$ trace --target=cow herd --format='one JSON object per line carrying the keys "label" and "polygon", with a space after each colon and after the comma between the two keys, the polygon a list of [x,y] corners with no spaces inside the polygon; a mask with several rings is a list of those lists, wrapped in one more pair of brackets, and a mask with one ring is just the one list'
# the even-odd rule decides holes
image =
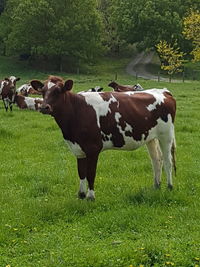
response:
{"label": "cow herd", "polygon": [[[61,77],[51,76],[44,82],[37,80],[32,80],[29,85],[24,85],[16,90],[16,82],[20,79],[12,76],[0,82],[0,92],[6,111],[8,110],[8,105],[12,111],[12,103],[16,103],[21,108],[27,108],[39,110],[41,113],[51,115],[55,120],[58,125],[69,148],[76,158],[80,184],[78,195],[81,199],[86,198],[91,200],[95,200],[94,184],[98,159],[100,153],[105,150],[110,149],[134,150],[146,144],[152,163],[154,178],[154,186],[159,189],[161,182],[162,165],[164,165],[167,181],[168,189],[173,189],[172,176],[172,169],[176,170],[175,159],[175,149],[176,145],[175,141],[174,124],[176,109],[176,102],[171,93],[166,88],[162,89],[151,89],[145,90],[138,84],[133,86],[127,85],[121,85],[114,82],[109,83],[108,86],[113,88],[113,91],[105,91],[100,87],[95,87],[88,90],[77,93],[72,93],[73,81],[69,80],[64,81]],[[31,93],[32,94],[41,94],[42,98],[34,98],[26,96]]]}

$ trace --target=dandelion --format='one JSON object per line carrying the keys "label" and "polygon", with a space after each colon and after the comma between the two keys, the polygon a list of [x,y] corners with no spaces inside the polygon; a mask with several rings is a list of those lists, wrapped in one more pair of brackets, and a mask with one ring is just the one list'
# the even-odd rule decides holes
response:
{"label": "dandelion", "polygon": [[164,264],[174,266],[174,263],[169,261]]}

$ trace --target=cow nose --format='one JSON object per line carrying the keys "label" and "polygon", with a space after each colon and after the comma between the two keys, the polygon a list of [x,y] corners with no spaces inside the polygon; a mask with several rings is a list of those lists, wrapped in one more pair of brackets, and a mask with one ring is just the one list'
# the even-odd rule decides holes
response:
{"label": "cow nose", "polygon": [[40,112],[44,113],[42,114],[47,114],[51,113],[52,109],[50,105],[49,104],[45,104],[47,105],[41,106]]}

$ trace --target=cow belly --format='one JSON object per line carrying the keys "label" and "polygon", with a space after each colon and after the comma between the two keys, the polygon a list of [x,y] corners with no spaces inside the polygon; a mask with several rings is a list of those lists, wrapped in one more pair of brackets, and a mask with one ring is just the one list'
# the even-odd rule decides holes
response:
{"label": "cow belly", "polygon": [[124,144],[121,146],[114,145],[112,141],[112,137],[111,140],[103,141],[102,140],[103,146],[102,151],[105,150],[111,149],[118,150],[118,149],[123,150],[134,150],[140,147],[141,146],[145,144],[144,140],[138,141],[135,140],[131,137],[126,137],[128,138],[124,138]]}
{"label": "cow belly", "polygon": [[65,141],[70,151],[78,158],[85,158],[86,156],[84,152],[81,148],[79,144],[75,143],[70,142],[72,141],[66,140]]}

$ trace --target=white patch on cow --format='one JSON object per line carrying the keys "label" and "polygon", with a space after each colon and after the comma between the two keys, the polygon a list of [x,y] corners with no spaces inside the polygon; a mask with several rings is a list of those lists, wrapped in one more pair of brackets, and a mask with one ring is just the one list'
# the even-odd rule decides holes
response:
{"label": "white patch on cow", "polygon": [[47,85],[48,89],[53,88],[51,87],[55,86],[55,83],[54,83],[50,81],[49,81]]}
{"label": "white patch on cow", "polygon": [[101,96],[101,92],[97,93],[91,92],[82,93],[82,94],[85,98],[85,100],[87,104],[92,106],[96,113],[97,120],[97,124],[100,129],[100,118],[101,116],[105,116],[110,112],[111,112],[109,105],[114,102],[118,102],[115,97],[111,94],[111,99],[110,97],[109,101],[104,101]]}
{"label": "white patch on cow", "polygon": [[2,81],[0,87],[0,95],[2,93],[3,87],[8,83],[6,81]]}
{"label": "white patch on cow", "polygon": [[16,92],[18,92],[18,93],[27,91],[27,93],[32,86],[28,84],[24,84],[22,85],[18,88],[17,88]]}
{"label": "white patch on cow", "polygon": [[84,179],[80,179],[80,190],[78,190],[82,193],[86,193],[87,189],[87,179],[86,178]]}
{"label": "white patch on cow", "polygon": [[89,199],[95,199],[95,194],[94,190],[92,190],[88,189],[87,196],[85,196]]}
{"label": "white patch on cow", "polygon": [[86,156],[84,152],[81,148],[79,144],[75,143],[70,142],[72,141],[66,140],[65,141],[68,146],[70,151],[78,158],[85,158]]}
{"label": "white patch on cow", "polygon": [[16,79],[16,77],[14,76],[10,76],[9,79],[13,84]]}
{"label": "white patch on cow", "polygon": [[28,97],[24,97],[24,100],[26,104],[28,109],[32,110],[36,110],[35,105],[35,100],[43,100],[40,98],[36,98]]}
{"label": "white patch on cow", "polygon": [[154,91],[152,95],[155,97],[156,101],[152,104],[148,105],[147,109],[150,111],[155,110],[157,105],[161,105],[164,101],[165,97],[166,98],[164,94],[163,93],[163,89],[161,93],[160,90],[157,90],[155,91]]}

